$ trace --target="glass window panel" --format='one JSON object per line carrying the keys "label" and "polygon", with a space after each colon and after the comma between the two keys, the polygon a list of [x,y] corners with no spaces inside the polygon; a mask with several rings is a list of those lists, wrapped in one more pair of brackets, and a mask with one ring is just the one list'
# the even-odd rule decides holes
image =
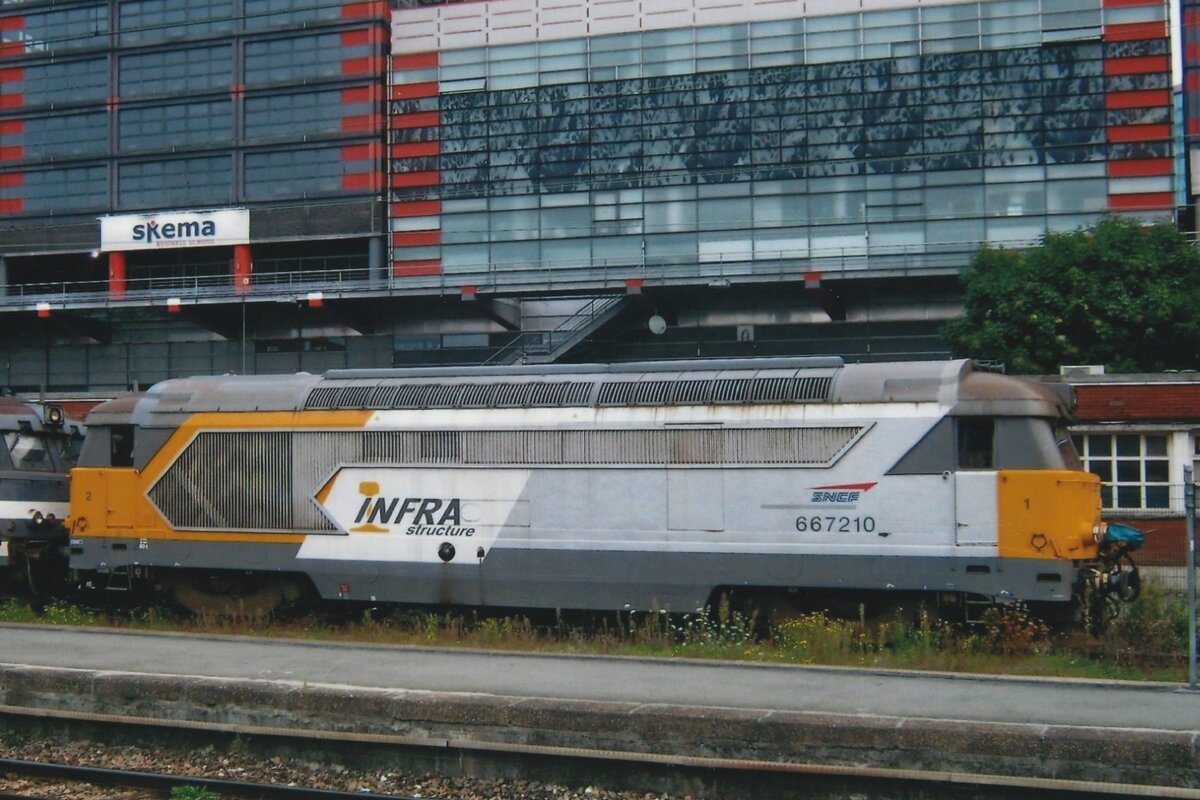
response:
{"label": "glass window panel", "polygon": [[1107,210],[1107,180],[1079,180],[1077,181],[1051,181],[1046,184],[1046,199],[1047,211],[1051,213],[1064,212],[1094,212],[1101,213]]}
{"label": "glass window panel", "polygon": [[752,23],[750,27],[750,34],[752,38],[765,37],[803,33],[805,22],[804,18],[786,19]]}
{"label": "glass window panel", "polygon": [[541,255],[543,263],[552,264],[557,267],[576,268],[589,265],[591,257],[590,239],[586,238],[576,239],[546,239],[541,242]]}
{"label": "glass window panel", "polygon": [[1145,438],[1145,454],[1148,456],[1167,456],[1167,437],[1164,435],[1147,435]]}
{"label": "glass window panel", "polygon": [[1116,508],[1141,508],[1141,486],[1128,486],[1118,485],[1116,488]]}
{"label": "glass window panel", "polygon": [[108,208],[108,189],[107,166],[100,164],[69,167],[62,166],[49,170],[26,170],[23,174],[22,198],[25,212],[97,211]]}
{"label": "glass window panel", "polygon": [[118,179],[118,207],[129,210],[228,202],[232,194],[232,157],[227,155],[120,164]]}
{"label": "glass window panel", "polygon": [[343,186],[345,166],[342,160],[342,148],[338,147],[247,153],[244,158],[245,192],[248,199],[270,199],[302,195],[327,195],[352,193]]}
{"label": "glass window panel", "polygon": [[1044,11],[1042,17],[1044,29],[1048,31],[1062,29],[1078,29],[1101,26],[1102,21],[1100,7],[1077,10],[1055,10],[1052,5]]}
{"label": "glass window panel", "polygon": [[1119,457],[1137,457],[1142,455],[1141,445],[1142,437],[1135,435],[1119,435],[1115,437],[1116,447],[1116,455]]}
{"label": "glass window panel", "polygon": [[514,242],[493,243],[490,250],[492,263],[499,269],[510,269],[516,266],[532,267],[537,265],[541,258],[541,244],[536,241],[512,241]]}
{"label": "glass window panel", "polygon": [[1044,217],[1038,216],[1033,217],[1016,217],[987,220],[987,232],[988,242],[1001,245],[1026,247],[1033,246],[1039,242],[1044,233],[1045,227]]}
{"label": "glass window panel", "polygon": [[1118,460],[1116,463],[1116,480],[1119,482],[1137,482],[1141,480],[1141,463],[1135,460]]}
{"label": "glass window panel", "polygon": [[806,258],[809,254],[809,247],[808,228],[773,228],[764,235],[762,231],[754,235],[754,257],[761,259]]}
{"label": "glass window panel", "polygon": [[935,221],[926,222],[926,231],[927,241],[931,244],[947,244],[976,246],[985,239],[984,222],[980,219],[957,219],[945,222]]}
{"label": "glass window panel", "polygon": [[104,101],[110,94],[108,87],[108,69],[106,59],[89,59],[81,61],[64,61],[22,66],[23,78],[20,85],[23,101],[22,108],[30,110],[54,104],[96,101]]}
{"label": "glass window panel", "polygon": [[118,118],[118,148],[123,152],[157,149],[167,147],[212,145],[231,142],[233,137],[232,102],[227,99],[213,102],[151,106],[121,107]]}
{"label": "glass window panel", "polygon": [[490,260],[490,250],[488,244],[472,244],[470,245],[443,245],[441,249],[441,255],[443,270],[447,272],[481,270],[487,268]]}
{"label": "glass window panel", "polygon": [[694,28],[673,28],[650,31],[643,34],[642,43],[645,48],[668,45],[690,44],[694,38]]}
{"label": "glass window panel", "polygon": [[1147,460],[1144,464],[1144,472],[1143,479],[1147,482],[1157,482],[1164,483],[1169,480],[1169,462],[1166,460]]}
{"label": "glass window panel", "polygon": [[864,42],[910,42],[918,40],[918,8],[888,10],[863,14],[862,21]]}
{"label": "glass window panel", "polygon": [[697,223],[697,201],[676,201],[663,203],[647,203],[644,207],[644,221],[647,232],[671,232],[695,230]]}
{"label": "glass window panel", "polygon": [[5,144],[23,147],[23,157],[30,160],[106,154],[108,149],[108,119],[104,111],[81,114],[63,114],[52,117],[27,117],[22,120],[21,133],[5,134]]}
{"label": "glass window panel", "polygon": [[327,79],[338,79],[342,77],[342,60],[338,58],[313,58],[313,53],[327,53],[342,51],[341,33],[319,33],[275,39],[246,42],[244,46],[244,63],[245,85],[252,86],[292,83],[299,83],[320,78]]}
{"label": "glass window panel", "polygon": [[180,86],[186,86],[189,93],[195,94],[229,88],[232,84],[232,45],[221,45],[201,48],[174,49],[147,53],[133,53],[120,56],[118,81],[122,100],[153,96],[178,96]]}
{"label": "glass window panel", "polygon": [[591,226],[591,214],[590,209],[583,207],[566,207],[562,208],[549,208],[541,210],[541,233],[544,238],[580,237],[589,235]]}
{"label": "glass window panel", "polygon": [[1165,486],[1147,486],[1145,489],[1145,507],[1149,509],[1166,509],[1170,507],[1169,491],[1169,487]]}
{"label": "glass window panel", "polygon": [[235,14],[233,0],[187,0],[183,2],[165,2],[161,0],[127,0],[118,5],[118,23],[122,45],[128,46],[148,44],[163,41],[189,39],[228,34],[233,32]]}
{"label": "glass window panel", "polygon": [[593,259],[595,263],[601,266],[610,266],[620,264],[638,263],[642,257],[642,241],[640,237],[634,236],[598,236],[592,240]]}
{"label": "glass window panel", "polygon": [[752,218],[750,198],[746,197],[736,198],[710,199],[698,201],[698,216],[700,227],[704,229],[717,229],[750,225]]}
{"label": "glass window panel", "polygon": [[[333,21],[341,19],[341,8],[334,4],[319,2],[314,3],[292,0],[243,0],[246,18],[245,24],[248,29],[259,30],[284,27],[301,27],[303,23],[318,21]],[[204,0],[191,0],[196,3]]]}
{"label": "glass window panel", "polygon": [[948,217],[983,214],[984,201],[983,193],[977,190],[967,191],[960,187],[928,187],[925,191],[925,208],[930,217]]}
{"label": "glass window panel", "polygon": [[110,31],[108,8],[107,4],[94,3],[86,6],[70,8],[55,9],[39,12],[32,10],[22,16],[21,37],[25,53],[60,53],[65,51],[103,47],[107,44],[107,37]]}
{"label": "glass window panel", "polygon": [[697,251],[696,239],[694,234],[657,234],[645,236],[647,258],[656,258],[690,256],[694,257]]}

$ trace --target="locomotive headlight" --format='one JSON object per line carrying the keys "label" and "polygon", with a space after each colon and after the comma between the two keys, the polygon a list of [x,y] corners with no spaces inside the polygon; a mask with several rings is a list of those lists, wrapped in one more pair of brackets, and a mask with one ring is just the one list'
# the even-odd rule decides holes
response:
{"label": "locomotive headlight", "polygon": [[43,421],[46,426],[54,428],[61,428],[65,420],[65,415],[61,406],[51,405],[45,408],[44,417]]}

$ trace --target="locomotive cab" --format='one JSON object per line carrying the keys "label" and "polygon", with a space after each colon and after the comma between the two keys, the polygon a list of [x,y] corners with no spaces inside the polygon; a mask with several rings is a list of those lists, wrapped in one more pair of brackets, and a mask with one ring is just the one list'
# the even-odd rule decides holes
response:
{"label": "locomotive cab", "polygon": [[67,419],[60,406],[30,403],[11,397],[0,397],[0,424],[4,445],[0,450],[0,565],[36,586],[42,579],[61,580],[63,556],[61,551],[66,539],[65,521],[68,511],[68,471],[75,463],[83,438],[82,426]]}

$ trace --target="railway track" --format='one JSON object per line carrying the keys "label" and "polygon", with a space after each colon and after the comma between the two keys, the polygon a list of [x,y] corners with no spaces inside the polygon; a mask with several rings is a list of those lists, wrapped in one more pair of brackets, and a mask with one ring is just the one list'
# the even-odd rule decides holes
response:
{"label": "railway track", "polygon": [[[144,789],[166,798],[177,788],[189,786],[205,788],[225,799],[244,798],[248,800],[356,800],[416,800],[405,796],[376,794],[357,791],[339,791],[216,779],[209,779],[123,770],[7,759],[0,759],[0,776],[15,776],[48,780],[58,783],[83,784],[111,789]],[[31,795],[0,793],[0,800],[11,798],[30,800]]]}
{"label": "railway track", "polygon": [[[714,798],[841,798],[853,796],[876,800],[903,798],[1010,800],[1035,796],[1042,800],[1093,798],[1200,798],[1200,789],[1103,783],[1008,776],[739,760],[436,739],[402,736],[236,726],[112,716],[0,706],[0,724],[10,731],[24,726],[111,743],[138,741],[182,744],[190,748],[226,747],[235,739],[245,748],[249,742],[263,758],[302,751],[311,759],[317,750],[334,764],[351,760],[390,770],[427,769],[432,765],[461,774],[528,776],[583,786],[619,786],[641,797],[647,792]],[[204,786],[226,800],[339,800],[343,798],[407,800],[411,796],[229,780],[0,758],[0,775],[146,790],[165,798],[177,786]],[[460,794],[438,796],[461,798],[492,796],[465,790]]]}

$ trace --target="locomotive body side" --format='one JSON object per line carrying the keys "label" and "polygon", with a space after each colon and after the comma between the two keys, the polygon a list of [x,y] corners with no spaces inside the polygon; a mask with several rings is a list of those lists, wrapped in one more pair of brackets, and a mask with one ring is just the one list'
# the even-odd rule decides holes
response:
{"label": "locomotive body side", "polygon": [[[631,366],[453,375],[447,371],[354,373],[256,380],[248,392],[234,379],[173,381],[126,405],[97,409],[83,467],[73,472],[71,566],[85,574],[141,576],[235,572],[264,581],[237,581],[238,592],[288,597],[309,581],[322,597],[382,602],[574,609],[696,610],[722,590],[836,590],[943,593],[989,600],[1068,603],[1076,590],[1080,565],[1098,557],[1099,481],[1071,467],[1054,434],[1062,406],[1048,391],[1022,381],[974,372],[967,364],[808,366],[767,361],[749,365]],[[506,386],[522,395],[499,408]],[[194,582],[181,595],[196,602]],[[419,386],[428,396],[404,399]]]}

